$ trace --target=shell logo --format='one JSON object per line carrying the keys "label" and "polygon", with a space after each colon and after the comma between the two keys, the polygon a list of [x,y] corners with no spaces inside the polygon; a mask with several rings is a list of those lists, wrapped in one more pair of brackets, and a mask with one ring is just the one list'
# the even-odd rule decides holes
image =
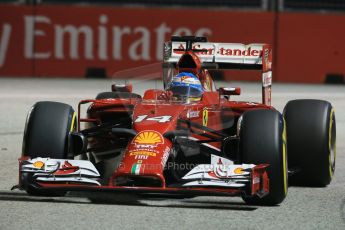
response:
{"label": "shell logo", "polygon": [[235,168],[234,171],[235,174],[243,174],[244,173],[244,169],[242,168]]}
{"label": "shell logo", "polygon": [[37,161],[33,163],[33,165],[35,168],[42,169],[44,166],[44,162],[40,161]]}
{"label": "shell logo", "polygon": [[161,135],[161,134],[155,131],[143,131],[138,134],[133,141],[136,144],[140,144],[155,145],[163,143],[163,139]]}

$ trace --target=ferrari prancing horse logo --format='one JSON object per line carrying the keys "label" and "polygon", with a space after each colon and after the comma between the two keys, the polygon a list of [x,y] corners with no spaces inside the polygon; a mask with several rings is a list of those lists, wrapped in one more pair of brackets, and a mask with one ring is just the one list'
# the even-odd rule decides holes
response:
{"label": "ferrari prancing horse logo", "polygon": [[202,122],[203,122],[203,126],[207,126],[208,122],[208,111],[206,108],[203,110],[203,114],[202,119],[203,117]]}

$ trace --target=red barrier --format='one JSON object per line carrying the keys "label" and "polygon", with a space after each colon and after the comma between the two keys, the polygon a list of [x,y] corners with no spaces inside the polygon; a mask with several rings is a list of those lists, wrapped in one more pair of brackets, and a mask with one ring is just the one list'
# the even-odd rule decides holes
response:
{"label": "red barrier", "polygon": [[[227,42],[273,42],[273,26],[271,13],[254,12],[248,13],[223,10],[216,11],[184,9],[145,9],[84,6],[37,6],[34,12],[27,7],[0,6],[0,29],[0,34],[4,34],[4,23],[9,24],[16,33],[10,34],[11,38],[4,57],[5,61],[4,65],[0,67],[0,75],[25,75],[48,76],[84,76],[87,67],[105,68],[109,77],[118,70],[150,64],[161,60],[162,54],[163,42],[169,39],[172,34],[186,35],[191,34],[209,37],[210,41]],[[24,71],[18,73],[18,67],[25,66],[35,60],[34,72]],[[17,41],[12,41],[12,37],[17,37]]]}
{"label": "red barrier", "polygon": [[[225,42],[256,43],[271,43],[275,51],[274,64],[274,80],[288,82],[323,82],[327,73],[345,74],[345,47],[341,44],[345,39],[345,15],[306,14],[280,13],[278,17],[277,26],[274,25],[276,18],[273,13],[232,11],[227,10],[185,9],[134,8],[82,6],[37,6],[33,7],[25,6],[0,5],[0,76],[45,76],[49,77],[60,76],[84,77],[87,68],[105,68],[107,76],[113,76],[115,72],[125,69],[146,65],[160,61],[162,57],[163,42],[169,39],[171,35],[186,35],[191,34],[208,37],[210,41]],[[235,71],[226,78],[238,80],[259,80],[252,77],[252,73]]]}
{"label": "red barrier", "polygon": [[25,58],[25,53],[26,49],[34,46],[31,43],[30,46],[26,46],[25,43],[30,41],[25,41],[24,30],[24,20],[26,15],[33,15],[33,7],[13,6],[5,6],[1,5],[0,8],[0,70],[0,76],[34,76],[34,59]]}
{"label": "red barrier", "polygon": [[278,44],[278,55],[275,74],[277,80],[287,82],[313,82],[317,83],[324,82],[326,74],[336,74],[345,75],[345,48],[344,44],[345,38],[345,15],[313,14],[279,13],[279,27],[277,40]]}

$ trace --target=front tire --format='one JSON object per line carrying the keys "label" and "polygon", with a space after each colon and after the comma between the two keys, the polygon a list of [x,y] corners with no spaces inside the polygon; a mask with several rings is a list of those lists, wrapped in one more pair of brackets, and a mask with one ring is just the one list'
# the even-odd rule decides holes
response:
{"label": "front tire", "polygon": [[[76,119],[76,115],[72,107],[63,103],[44,101],[46,102],[37,102],[31,109],[28,114],[25,127],[23,141],[22,156],[27,156],[32,159],[37,157],[59,159],[69,159],[73,157],[69,154],[68,137],[69,133],[75,130],[77,124]],[[41,192],[32,185],[32,175],[28,175],[24,172],[21,179],[21,184],[28,193],[32,195],[62,195],[65,193],[45,192]]]}
{"label": "front tire", "polygon": [[335,114],[332,106],[329,102],[320,100],[294,100],[288,102],[284,109],[284,115],[287,125],[288,147],[288,155],[289,167],[297,173],[292,175],[291,180],[293,185],[310,186],[324,187],[331,182],[335,170],[336,152],[336,125]]}
{"label": "front tire", "polygon": [[286,197],[288,188],[287,175],[286,137],[284,129],[285,127],[283,118],[279,112],[272,110],[254,110],[243,113],[240,131],[240,150],[242,157],[242,162],[249,164],[269,164],[267,171],[269,179],[269,194],[262,198],[256,196],[252,197],[247,197],[243,196],[244,201],[249,204],[262,205],[276,205],[282,202]]}

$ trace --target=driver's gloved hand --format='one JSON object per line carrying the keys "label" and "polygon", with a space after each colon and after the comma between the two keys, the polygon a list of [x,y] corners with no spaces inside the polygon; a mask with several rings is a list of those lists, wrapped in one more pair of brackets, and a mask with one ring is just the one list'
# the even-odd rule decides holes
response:
{"label": "driver's gloved hand", "polygon": [[157,99],[160,100],[165,100],[167,101],[171,99],[173,95],[173,92],[169,90],[168,90],[164,92],[160,95],[159,95]]}

